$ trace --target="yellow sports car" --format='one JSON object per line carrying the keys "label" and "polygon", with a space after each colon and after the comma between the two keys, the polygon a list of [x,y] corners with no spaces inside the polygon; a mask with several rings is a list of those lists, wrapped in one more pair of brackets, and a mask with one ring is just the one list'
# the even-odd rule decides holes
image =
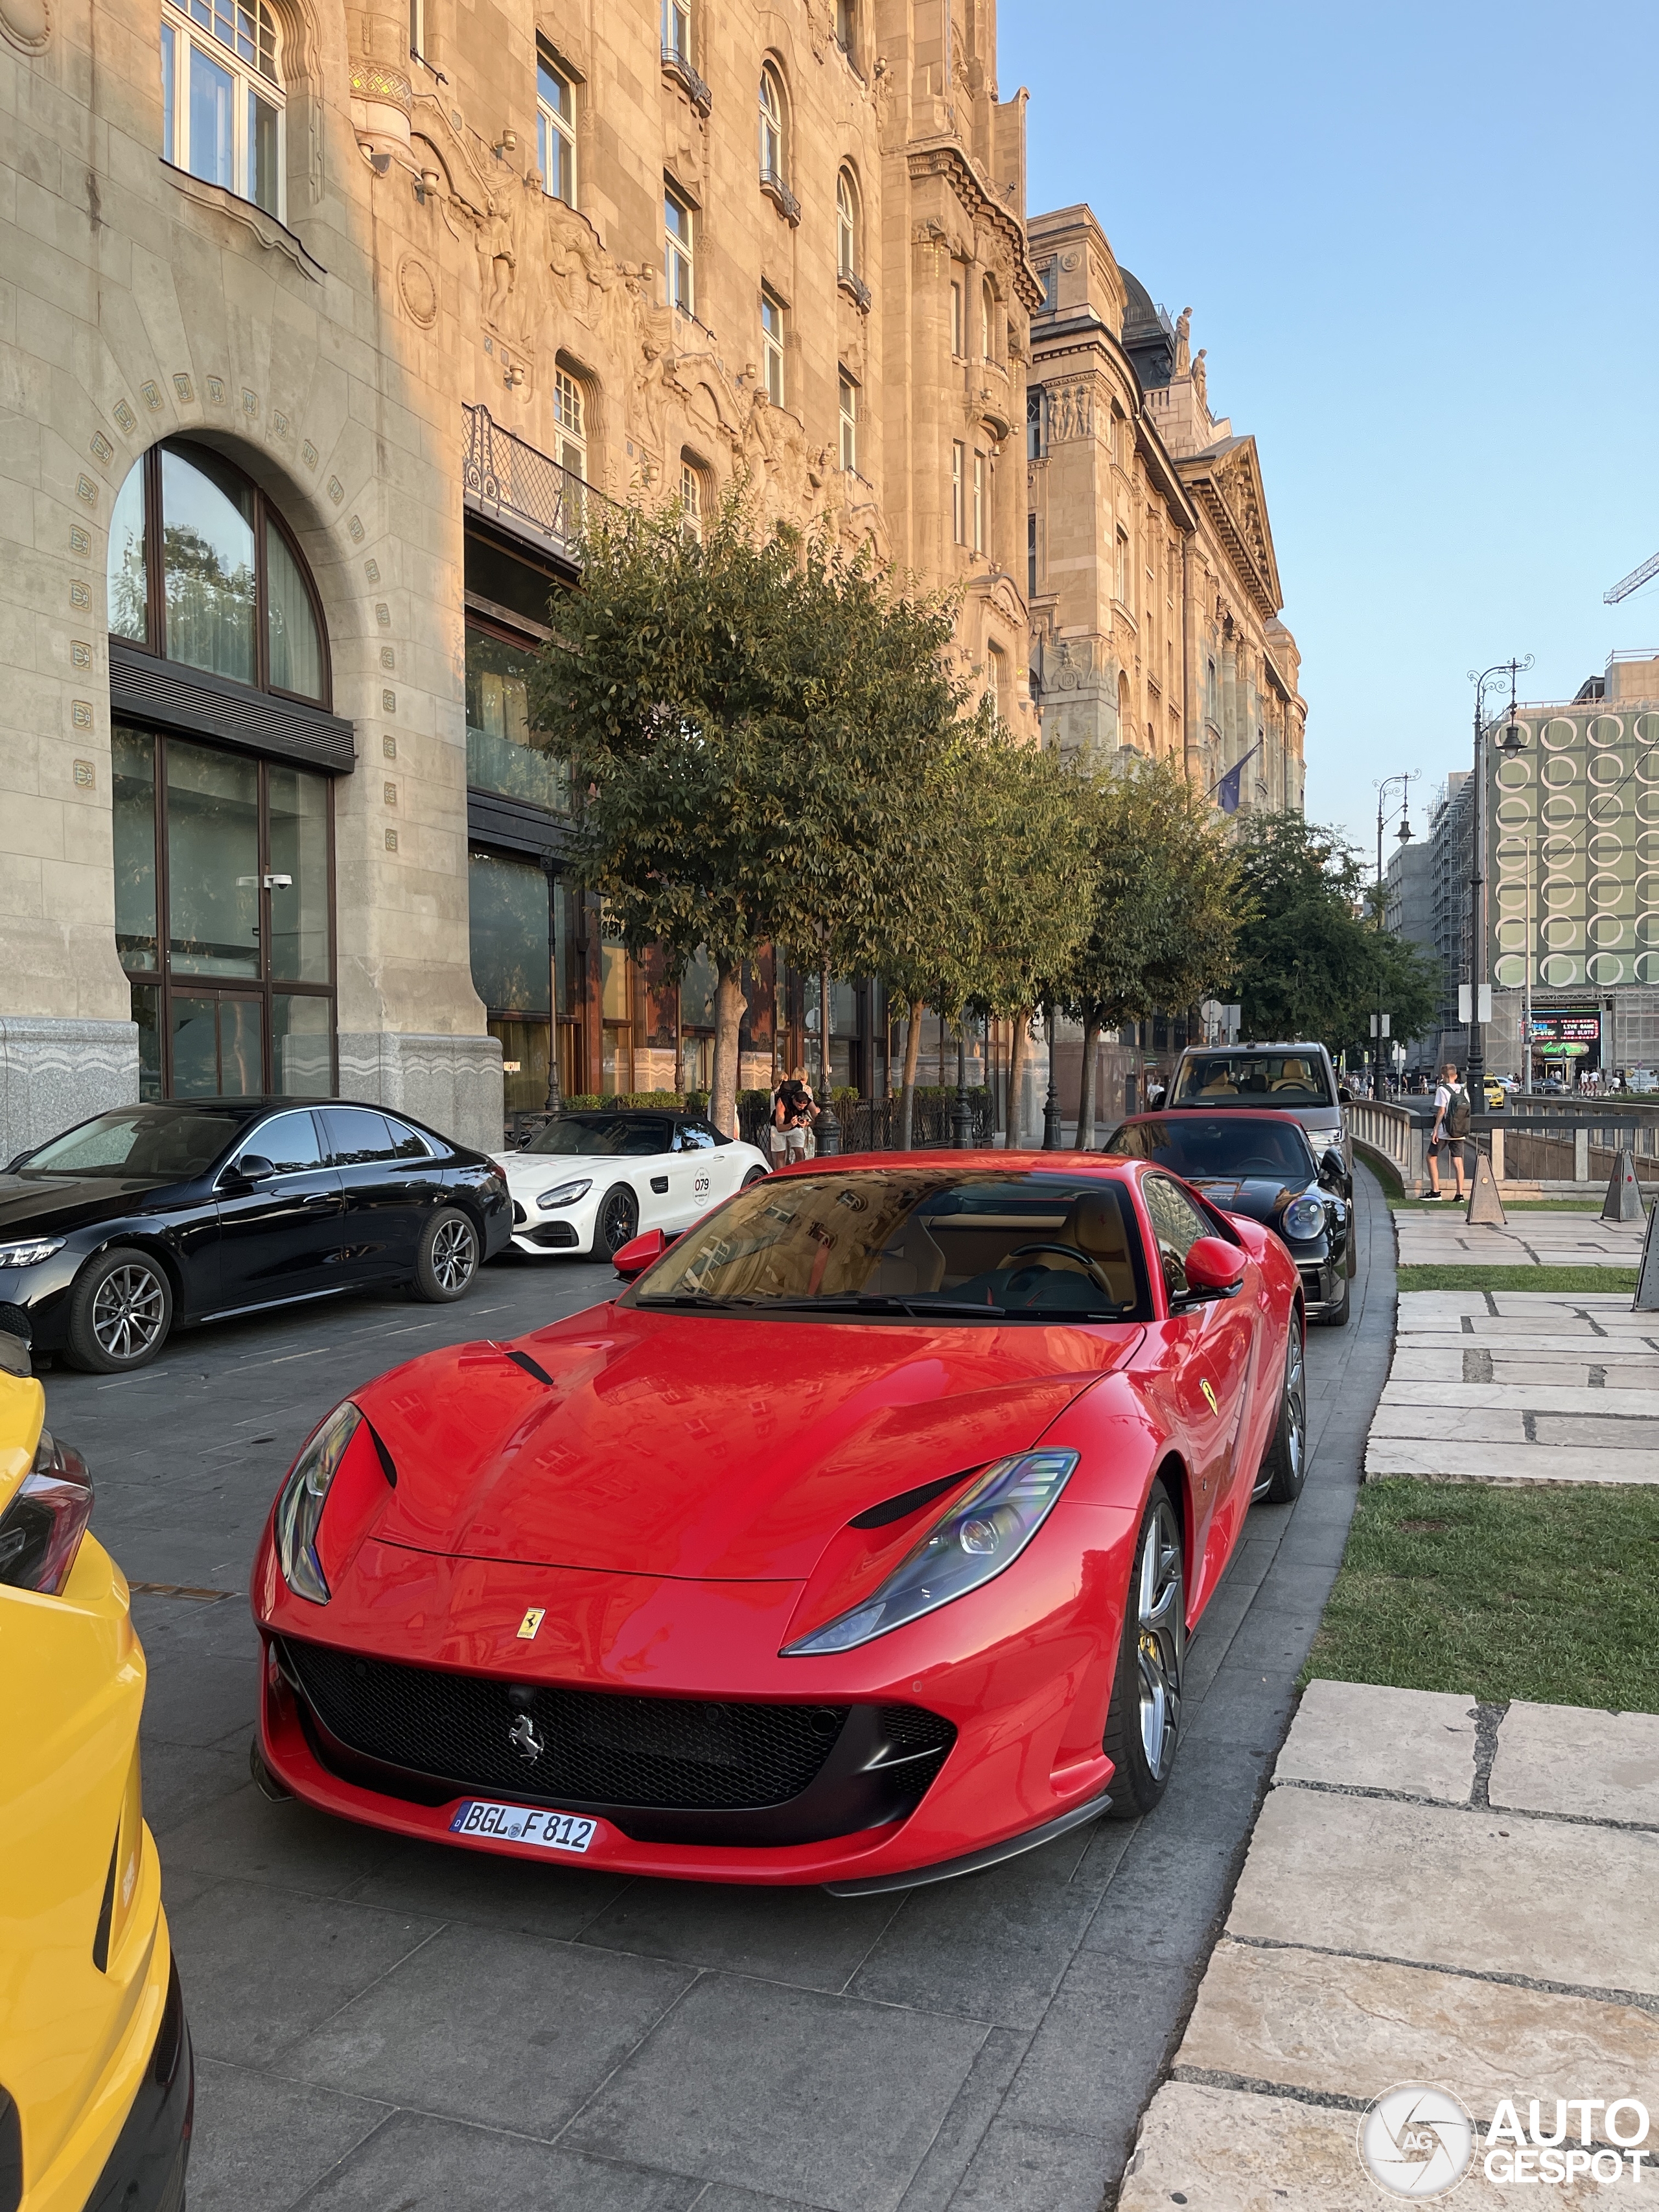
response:
{"label": "yellow sports car", "polygon": [[45,1394],[28,1372],[27,1318],[17,1307],[0,1306],[0,2212],[179,2212],[183,2205],[195,2082],[191,2045],[161,1900],[158,1855],[142,1814],[137,1737],[147,1673],[122,1573],[88,1529],[93,1492],[83,1460],[44,1428]]}

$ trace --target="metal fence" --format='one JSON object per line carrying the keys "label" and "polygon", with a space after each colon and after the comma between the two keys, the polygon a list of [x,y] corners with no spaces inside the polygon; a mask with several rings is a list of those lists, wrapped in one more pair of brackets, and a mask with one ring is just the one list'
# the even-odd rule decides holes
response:
{"label": "metal fence", "polygon": [[465,502],[477,511],[511,524],[521,533],[528,532],[570,560],[578,558],[581,532],[595,505],[615,506],[608,497],[524,440],[496,423],[483,404],[463,404],[466,425],[463,474]]}

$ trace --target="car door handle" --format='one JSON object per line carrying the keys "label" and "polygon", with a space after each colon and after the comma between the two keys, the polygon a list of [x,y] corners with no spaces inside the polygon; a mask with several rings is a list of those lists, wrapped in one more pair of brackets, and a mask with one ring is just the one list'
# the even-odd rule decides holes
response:
{"label": "car door handle", "polygon": [[337,1202],[336,1197],[328,1194],[309,1194],[304,1198],[303,1205],[306,1209],[331,1209]]}

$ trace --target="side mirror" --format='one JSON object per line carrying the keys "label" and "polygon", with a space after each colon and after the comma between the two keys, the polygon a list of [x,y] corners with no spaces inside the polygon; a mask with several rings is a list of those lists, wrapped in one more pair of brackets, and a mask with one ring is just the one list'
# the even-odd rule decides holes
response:
{"label": "side mirror", "polygon": [[273,1178],[276,1172],[273,1163],[264,1156],[246,1154],[236,1164],[233,1172],[246,1182],[256,1184]]}
{"label": "side mirror", "polygon": [[1345,1186],[1347,1179],[1347,1168],[1346,1160],[1341,1152],[1334,1146],[1323,1152],[1319,1163],[1319,1176],[1321,1180],[1333,1182],[1340,1186]]}
{"label": "side mirror", "polygon": [[1353,1103],[1353,1095],[1350,1088],[1345,1085],[1338,1084],[1338,1097],[1339,1103],[1344,1104]]}
{"label": "side mirror", "polygon": [[1236,1288],[1243,1279],[1248,1257],[1242,1249],[1214,1235],[1196,1239],[1186,1255],[1184,1269],[1189,1293],[1203,1297],[1224,1294]]}
{"label": "side mirror", "polygon": [[660,1229],[653,1229],[635,1237],[618,1249],[613,1257],[613,1266],[617,1275],[623,1280],[630,1283],[653,1266],[661,1257],[668,1241]]}

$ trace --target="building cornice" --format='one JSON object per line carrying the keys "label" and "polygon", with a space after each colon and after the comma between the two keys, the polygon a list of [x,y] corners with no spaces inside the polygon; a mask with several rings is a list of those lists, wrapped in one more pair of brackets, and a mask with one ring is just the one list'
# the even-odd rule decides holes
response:
{"label": "building cornice", "polygon": [[1133,418],[1137,443],[1157,489],[1175,509],[1177,526],[1188,535],[1197,531],[1199,518],[1194,501],[1146,410],[1144,388],[1129,356],[1103,319],[1091,313],[1088,318],[1074,317],[1064,325],[1051,325],[1039,336],[1034,326],[1031,355],[1031,379],[1041,380],[1051,365],[1082,355],[1092,355],[1109,362],[1123,378],[1133,399]]}
{"label": "building cornice", "polygon": [[959,143],[953,139],[939,139],[912,146],[908,151],[908,175],[914,183],[931,176],[943,178],[976,223],[982,221],[1001,234],[1009,250],[1015,288],[1029,314],[1036,314],[1046,294],[1029,263],[1027,234],[1018,217],[996,197]]}

